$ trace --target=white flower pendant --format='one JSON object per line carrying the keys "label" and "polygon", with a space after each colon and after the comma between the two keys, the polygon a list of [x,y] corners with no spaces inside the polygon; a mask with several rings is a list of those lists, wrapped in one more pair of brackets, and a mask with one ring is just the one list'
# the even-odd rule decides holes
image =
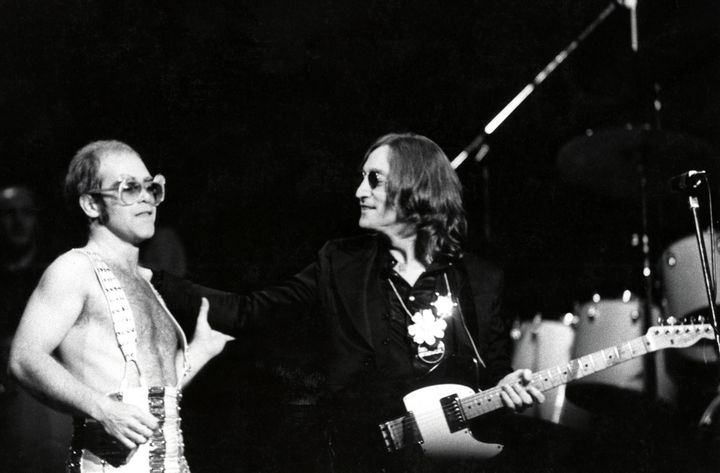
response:
{"label": "white flower pendant", "polygon": [[415,312],[411,317],[412,324],[407,327],[408,334],[417,345],[418,359],[429,364],[437,364],[442,360],[445,354],[445,345],[442,340],[444,337],[447,326],[446,317],[451,317],[457,304],[453,299],[448,285],[448,294],[443,296],[436,292],[436,300],[430,303],[436,310],[430,308]]}
{"label": "white flower pendant", "polygon": [[447,326],[445,320],[436,317],[431,309],[426,309],[415,313],[411,318],[413,324],[408,327],[408,334],[412,337],[414,342],[419,345],[425,344],[432,347],[436,342],[436,340],[444,337],[444,332]]}

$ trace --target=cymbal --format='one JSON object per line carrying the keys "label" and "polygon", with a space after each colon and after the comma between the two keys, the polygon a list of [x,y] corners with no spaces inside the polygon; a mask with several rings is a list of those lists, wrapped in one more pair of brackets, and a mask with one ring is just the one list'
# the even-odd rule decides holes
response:
{"label": "cymbal", "polygon": [[583,135],[574,138],[564,145],[558,154],[557,162],[562,178],[567,182],[604,197],[619,201],[631,199],[639,202],[641,194],[641,177],[646,179],[646,195],[649,199],[671,193],[667,181],[672,177],[691,169],[707,170],[711,177],[720,177],[720,160],[713,158],[710,146],[705,142],[689,135],[652,130],[647,127],[632,128],[624,127],[589,130]]}

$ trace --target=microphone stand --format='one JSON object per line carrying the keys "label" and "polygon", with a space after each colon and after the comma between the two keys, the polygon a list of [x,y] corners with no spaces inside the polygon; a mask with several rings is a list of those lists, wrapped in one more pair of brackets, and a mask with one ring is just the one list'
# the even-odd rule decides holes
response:
{"label": "microphone stand", "polygon": [[[487,143],[487,137],[495,131],[534,90],[597,28],[617,7],[617,2],[613,0],[607,6],[585,29],[547,64],[498,114],[487,123],[483,132],[477,135],[470,144],[451,161],[452,168],[457,169],[472,153],[476,162],[480,163],[488,153],[490,148]],[[488,172],[486,167],[483,171],[484,186],[483,219],[483,231],[486,241],[490,242],[491,234],[490,224]]]}
{"label": "microphone stand", "polygon": [[[688,196],[688,203],[693,216],[695,231],[698,247],[708,305],[714,330],[716,345],[720,357],[720,335],[718,332],[717,317],[715,303],[716,287],[713,280],[711,283],[706,246],[699,220],[698,213],[699,204],[698,198],[693,192],[696,188],[690,188]],[[713,424],[714,416],[720,404],[720,393],[718,393],[704,411],[698,424],[699,427],[707,429]],[[711,245],[715,244],[711,240]],[[720,385],[718,388],[720,392]]]}
{"label": "microphone stand", "polygon": [[688,202],[693,218],[700,259],[703,275],[704,284],[713,326],[715,334],[715,341],[720,353],[720,335],[717,328],[717,319],[715,303],[715,287],[714,282],[711,282],[707,252],[703,235],[701,228],[697,211],[699,207],[698,199],[696,195],[692,193],[693,189],[689,189],[691,193],[688,196]]}
{"label": "microphone stand", "polygon": [[617,5],[614,0],[565,48],[560,52],[536,75],[534,79],[523,88],[484,128],[484,133],[477,135],[467,147],[450,163],[455,170],[473,153],[477,152],[475,159],[478,163],[483,159],[489,150],[486,140],[487,136],[493,133],[528,96],[581,44],[615,9]]}

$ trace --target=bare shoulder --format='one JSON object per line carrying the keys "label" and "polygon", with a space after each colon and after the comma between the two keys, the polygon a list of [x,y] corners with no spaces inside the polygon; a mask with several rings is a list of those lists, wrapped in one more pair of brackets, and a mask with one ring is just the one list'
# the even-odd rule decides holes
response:
{"label": "bare shoulder", "polygon": [[92,274],[94,270],[90,259],[80,251],[70,250],[57,257],[48,268],[46,272],[59,276],[66,275],[80,275],[80,273],[88,273]]}
{"label": "bare shoulder", "polygon": [[34,345],[40,346],[48,353],[58,347],[62,341],[82,314],[86,303],[93,290],[94,271],[88,258],[80,252],[70,251],[61,255],[50,264],[42,276],[38,285],[28,301],[16,334],[19,344],[26,347]]}
{"label": "bare shoulder", "polygon": [[91,281],[94,276],[94,270],[92,264],[86,255],[80,252],[71,250],[57,257],[48,267],[45,271],[41,279],[39,286],[46,289],[54,290],[71,290],[75,292]]}

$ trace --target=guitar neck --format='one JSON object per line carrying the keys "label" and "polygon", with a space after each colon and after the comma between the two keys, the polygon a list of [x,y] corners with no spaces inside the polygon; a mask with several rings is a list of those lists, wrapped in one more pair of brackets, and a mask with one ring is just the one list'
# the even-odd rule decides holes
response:
{"label": "guitar neck", "polygon": [[[639,357],[656,350],[649,342],[645,335],[626,342],[584,356],[570,361],[566,364],[534,373],[531,378],[530,384],[543,392],[630,360]],[[502,390],[498,386],[459,400],[466,419],[471,419],[486,413],[499,409],[504,406],[500,394]]]}

